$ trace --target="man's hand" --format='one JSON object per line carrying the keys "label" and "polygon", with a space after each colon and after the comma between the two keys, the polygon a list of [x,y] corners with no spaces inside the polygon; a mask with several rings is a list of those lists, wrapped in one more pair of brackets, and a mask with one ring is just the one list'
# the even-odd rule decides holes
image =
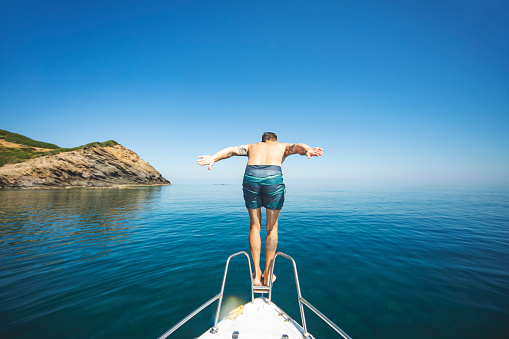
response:
{"label": "man's hand", "polygon": [[208,155],[204,155],[202,156],[198,156],[198,158],[202,158],[197,160],[198,165],[203,166],[207,166],[208,164],[208,168],[210,171],[215,161],[213,156]]}
{"label": "man's hand", "polygon": [[323,154],[323,150],[321,148],[317,147],[311,149],[307,151],[306,150],[306,155],[309,160],[312,156],[321,156]]}

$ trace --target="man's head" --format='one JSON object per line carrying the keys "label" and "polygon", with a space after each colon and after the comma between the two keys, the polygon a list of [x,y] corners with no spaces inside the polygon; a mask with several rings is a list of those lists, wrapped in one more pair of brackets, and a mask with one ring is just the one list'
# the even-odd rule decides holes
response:
{"label": "man's head", "polygon": [[271,141],[277,141],[277,135],[275,133],[271,132],[265,132],[262,136],[262,142]]}

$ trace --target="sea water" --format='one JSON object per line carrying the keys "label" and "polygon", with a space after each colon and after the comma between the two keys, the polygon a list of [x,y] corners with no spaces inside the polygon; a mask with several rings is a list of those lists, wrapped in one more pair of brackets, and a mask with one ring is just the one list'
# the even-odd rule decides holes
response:
{"label": "sea water", "polygon": [[[236,251],[248,250],[249,219],[243,203],[241,185],[178,185],[130,189],[0,190],[0,338],[156,338],[196,308],[219,292],[227,257]],[[320,187],[295,184],[287,186],[286,202],[280,217],[278,250],[291,255],[297,263],[302,295],[353,338],[509,338],[509,190],[457,187],[428,188],[386,188],[336,186]],[[301,323],[292,265],[281,256],[276,262],[273,301]],[[250,299],[249,275],[246,258],[232,259],[225,291],[223,314]],[[213,324],[216,302],[178,330],[173,338],[196,338]],[[306,308],[307,329],[317,338],[338,338],[337,334]]]}

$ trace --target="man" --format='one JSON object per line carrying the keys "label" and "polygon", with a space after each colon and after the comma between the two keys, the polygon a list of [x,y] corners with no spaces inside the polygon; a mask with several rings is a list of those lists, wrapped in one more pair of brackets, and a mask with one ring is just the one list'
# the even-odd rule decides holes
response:
{"label": "man", "polygon": [[[211,156],[207,155],[199,156],[197,162],[200,166],[207,166],[210,171],[215,162],[234,156],[248,156],[248,160],[243,181],[243,191],[245,203],[249,213],[250,221],[249,243],[255,272],[253,283],[256,287],[262,285],[269,286],[269,279],[262,279],[268,276],[276,251],[278,239],[278,218],[284,202],[284,195],[285,187],[282,176],[281,165],[288,156],[294,154],[306,155],[308,159],[314,156],[320,156],[324,153],[320,147],[312,148],[304,144],[278,143],[276,133],[267,132],[262,135],[262,142],[226,148]],[[267,234],[265,248],[266,265],[263,275],[260,266],[261,239],[260,235],[261,225],[261,206],[266,207],[266,228]]]}

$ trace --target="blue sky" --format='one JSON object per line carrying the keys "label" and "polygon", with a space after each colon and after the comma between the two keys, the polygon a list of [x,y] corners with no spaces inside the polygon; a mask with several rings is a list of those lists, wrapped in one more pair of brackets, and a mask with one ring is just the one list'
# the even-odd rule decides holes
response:
{"label": "blue sky", "polygon": [[507,20],[509,6],[503,1],[236,1],[84,1],[21,1],[0,4],[0,128],[66,147],[113,139],[136,152],[174,183],[195,181],[216,182],[240,182],[246,158],[237,158],[217,163],[211,172],[195,164],[197,155],[211,154],[227,146],[257,142],[264,131],[275,131],[282,142],[302,142],[325,149],[323,158],[309,160],[296,156],[289,158],[284,165],[285,179],[331,181],[338,183],[445,183],[460,184],[509,183],[509,27]]}

